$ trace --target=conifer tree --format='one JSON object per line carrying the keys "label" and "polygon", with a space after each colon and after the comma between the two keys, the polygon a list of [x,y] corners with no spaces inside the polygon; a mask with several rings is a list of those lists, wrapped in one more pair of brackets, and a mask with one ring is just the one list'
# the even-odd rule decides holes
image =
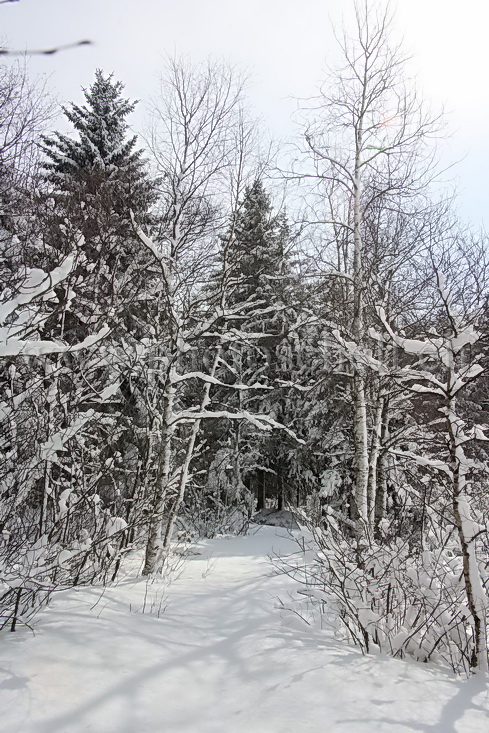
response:
{"label": "conifer tree", "polygon": [[[59,460],[72,475],[76,472],[85,486],[102,496],[102,502],[119,504],[136,493],[140,474],[139,467],[146,449],[145,421],[136,394],[142,391],[141,341],[151,328],[153,302],[151,296],[156,280],[149,262],[150,258],[133,229],[132,217],[141,225],[150,224],[149,208],[155,197],[153,184],[146,171],[142,151],[137,149],[137,137],[128,135],[127,117],[136,105],[123,97],[123,84],[97,70],[94,83],[84,92],[86,104],[64,107],[64,113],[75,129],[76,138],[58,133],[44,138],[45,176],[49,191],[45,201],[44,236],[47,254],[56,260],[63,254],[59,243],[71,243],[77,252],[76,263],[70,276],[56,291],[60,307],[45,323],[46,334],[73,343],[107,324],[111,335],[86,357],[78,355],[72,358],[56,357],[49,370],[64,377],[56,380],[57,402],[64,410],[58,410],[58,419],[66,421],[91,411],[93,416],[86,426],[83,438],[72,443]],[[110,395],[103,404],[99,398],[100,393]]]}
{"label": "conifer tree", "polygon": [[89,90],[84,90],[86,104],[82,106],[63,107],[64,114],[72,124],[78,136],[73,138],[57,132],[51,137],[44,137],[44,151],[48,158],[45,167],[48,179],[57,191],[76,192],[86,205],[94,195],[103,196],[104,204],[128,221],[130,209],[136,216],[146,214],[150,204],[154,199],[152,186],[146,173],[142,150],[136,148],[137,136],[127,136],[128,131],[127,116],[134,110],[136,103],[122,97],[124,85],[113,80],[113,74],[106,76],[97,68],[94,82]]}
{"label": "conifer tree", "polygon": [[[82,234],[84,262],[76,274],[83,279],[83,293],[79,293],[78,307],[81,312],[77,326],[83,330],[82,322],[103,320],[112,317],[111,325],[130,333],[136,331],[141,336],[144,328],[140,294],[148,290],[147,257],[133,231],[131,214],[139,224],[149,224],[149,208],[155,200],[155,187],[146,170],[142,150],[136,148],[138,138],[128,135],[127,117],[133,110],[136,104],[123,97],[123,83],[113,80],[113,74],[106,76],[98,68],[93,85],[84,92],[86,105],[64,107],[64,113],[75,129],[77,136],[73,138],[58,132],[50,137],[44,137],[45,177],[50,186],[46,216],[46,241],[48,250],[56,256],[61,229],[65,235],[68,227],[76,240]],[[55,204],[49,209],[51,200]]]}
{"label": "conifer tree", "polygon": [[[230,324],[241,331],[241,342],[231,344],[225,358],[238,382],[251,384],[255,382],[266,383],[271,387],[267,393],[222,391],[222,403],[235,409],[268,414],[281,423],[288,424],[286,414],[288,406],[287,389],[280,386],[281,381],[288,382],[290,374],[290,350],[287,345],[287,325],[292,316],[292,309],[288,302],[292,285],[288,249],[290,245],[290,234],[285,215],[274,213],[270,198],[259,178],[246,191],[232,231],[226,238],[227,277],[229,290],[229,304],[234,307],[247,301],[255,305],[248,308],[246,318]],[[219,452],[226,446],[229,453],[228,465],[233,467],[235,487],[246,488],[254,494],[259,508],[265,505],[266,496],[274,496],[280,506],[283,495],[283,474],[286,462],[288,439],[280,430],[265,434],[251,425],[234,421],[217,429],[221,433],[208,438]],[[244,497],[235,496],[238,501]]]}
{"label": "conifer tree", "polygon": [[234,301],[241,301],[253,295],[257,299],[276,298],[277,294],[276,282],[283,278],[285,265],[285,251],[287,236],[287,225],[283,216],[273,215],[270,197],[266,192],[261,180],[257,179],[245,192],[243,204],[236,221],[229,259],[230,263],[230,276],[236,278]]}

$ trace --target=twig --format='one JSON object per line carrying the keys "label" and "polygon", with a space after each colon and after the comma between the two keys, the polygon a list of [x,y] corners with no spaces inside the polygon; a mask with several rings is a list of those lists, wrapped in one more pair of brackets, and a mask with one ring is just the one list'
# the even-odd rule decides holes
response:
{"label": "twig", "polygon": [[[0,49],[0,56],[14,56],[37,55],[53,55],[59,52],[86,45],[92,45],[92,41],[88,40],[83,40],[76,42],[62,45],[49,49],[27,49],[23,51],[10,49]],[[18,0],[0,0],[0,4],[7,2],[13,2]]]}

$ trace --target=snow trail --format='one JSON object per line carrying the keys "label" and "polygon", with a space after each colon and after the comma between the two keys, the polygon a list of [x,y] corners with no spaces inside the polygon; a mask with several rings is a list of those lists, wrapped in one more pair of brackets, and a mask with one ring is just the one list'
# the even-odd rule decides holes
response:
{"label": "snow trail", "polygon": [[34,635],[28,630],[4,636],[0,655],[0,680],[1,730],[10,733],[286,733],[434,731],[441,733],[485,733],[489,728],[487,678],[483,676],[464,681],[440,670],[384,657],[365,656],[334,639],[330,633],[315,631],[305,626],[298,630],[298,620],[280,607],[294,596],[296,585],[290,578],[273,574],[268,555],[293,553],[298,549],[286,530],[263,526],[247,537],[221,538],[201,544],[199,552],[184,563],[180,577],[170,584],[127,576],[116,586],[106,589],[79,589],[59,594],[39,618]]}

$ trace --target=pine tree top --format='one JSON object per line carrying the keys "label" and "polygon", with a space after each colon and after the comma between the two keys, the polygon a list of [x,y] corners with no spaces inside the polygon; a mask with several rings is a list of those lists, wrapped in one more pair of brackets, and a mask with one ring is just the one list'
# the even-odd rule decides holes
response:
{"label": "pine tree top", "polygon": [[47,180],[60,190],[71,190],[74,184],[81,183],[85,186],[91,178],[90,190],[106,182],[121,184],[132,191],[131,208],[138,209],[151,202],[150,185],[144,170],[143,150],[136,150],[137,136],[127,137],[128,127],[126,118],[134,110],[136,103],[121,96],[125,86],[119,81],[115,81],[112,74],[105,76],[102,70],[96,69],[94,82],[89,89],[83,89],[86,105],[63,107],[64,114],[73,126],[77,134],[76,138],[58,132],[43,138],[43,149],[48,159],[44,164]]}
{"label": "pine tree top", "polygon": [[245,191],[241,210],[236,221],[233,242],[234,257],[239,261],[248,263],[244,269],[251,269],[250,276],[253,272],[255,277],[262,273],[270,275],[275,275],[282,270],[286,260],[285,245],[289,235],[288,227],[284,218],[281,214],[274,214],[270,196],[266,191],[260,178],[256,180]]}
{"label": "pine tree top", "polygon": [[219,256],[219,266],[211,279],[211,290],[228,287],[227,303],[233,305],[250,300],[265,302],[270,305],[283,300],[285,291],[290,281],[290,264],[289,260],[290,230],[285,215],[274,211],[270,196],[266,191],[261,180],[257,179],[246,188],[238,212],[227,233],[221,237],[221,248]]}

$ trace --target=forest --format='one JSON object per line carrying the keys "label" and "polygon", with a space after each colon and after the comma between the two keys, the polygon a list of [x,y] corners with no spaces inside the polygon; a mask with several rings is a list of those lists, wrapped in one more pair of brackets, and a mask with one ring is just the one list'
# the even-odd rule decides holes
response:
{"label": "forest", "polygon": [[309,531],[315,550],[305,569],[290,564],[284,571],[301,578],[311,603],[337,611],[347,639],[364,650],[438,663],[465,674],[488,669],[489,520],[488,237],[458,219],[454,197],[443,188],[436,143],[446,135],[442,116],[433,112],[412,83],[403,49],[392,43],[390,15],[358,1],[355,26],[339,36],[343,61],[298,112],[301,134],[286,144],[269,143],[247,107],[245,75],[225,63],[194,64],[186,58],[168,57],[148,117],[147,135],[138,137],[129,128],[135,104],[111,70],[97,69],[83,88],[84,103],[62,107],[64,133],[56,130],[59,114],[40,81],[30,79],[27,63],[3,56],[0,71],[0,628],[6,633],[34,623],[34,615],[60,588],[114,582],[125,557],[136,549],[143,552],[142,576],[160,574],[178,542],[244,531],[257,510],[289,510]]}

